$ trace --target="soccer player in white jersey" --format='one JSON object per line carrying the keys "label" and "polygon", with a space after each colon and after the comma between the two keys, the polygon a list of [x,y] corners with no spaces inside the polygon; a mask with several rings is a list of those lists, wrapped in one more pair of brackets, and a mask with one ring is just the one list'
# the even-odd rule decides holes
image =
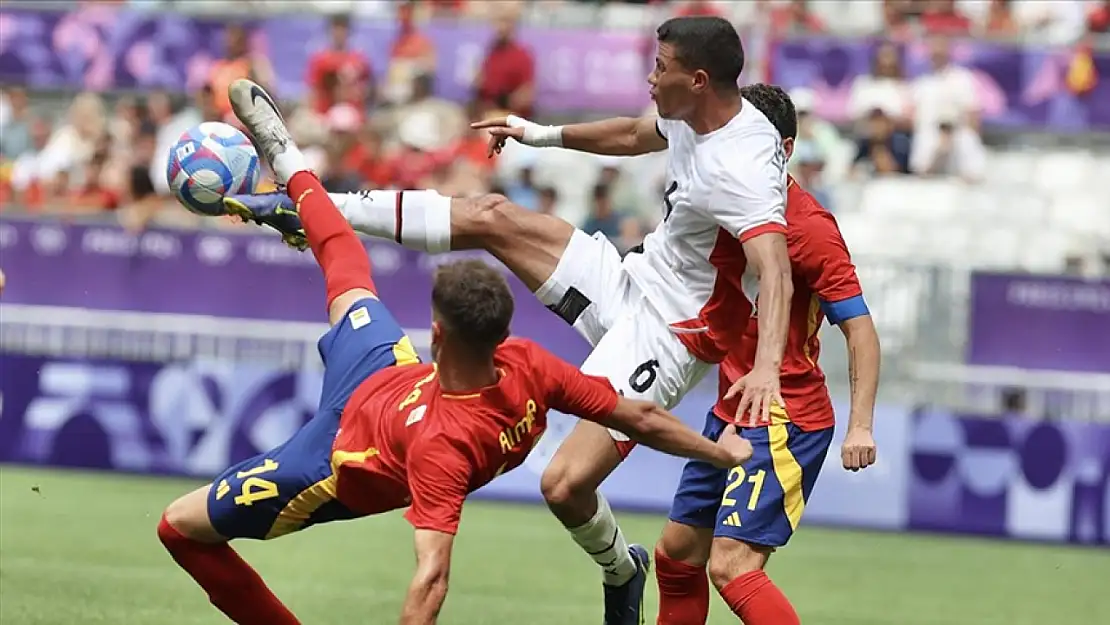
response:
{"label": "soccer player in white jersey", "polygon": [[[759,340],[755,368],[732,388],[742,418],[765,422],[783,405],[779,383],[792,287],[785,237],[786,171],[782,138],[766,116],[741,97],[737,82],[745,60],[738,33],[728,21],[707,16],[670,19],[657,29],[659,47],[655,67],[648,79],[660,118],[621,118],[557,127],[542,126],[514,117],[478,123],[492,133],[491,152],[499,150],[508,137],[533,146],[555,146],[606,155],[634,155],[667,150],[669,157],[664,219],[637,252],[623,259],[603,235],[590,236],[556,217],[530,212],[497,195],[466,199],[444,197],[432,191],[369,191],[331,196],[356,230],[429,253],[484,248],[511,269],[545,305],[577,329],[594,347],[581,370],[608,378],[622,394],[673,407],[742,336],[758,305]],[[645,548],[627,543],[598,487],[633,447],[625,436],[582,420],[563,443],[541,479],[544,498],[575,540],[604,570],[605,625],[637,625],[641,620],[643,587],[649,565]],[[284,193],[226,198],[230,212],[277,229],[298,244],[300,227]],[[289,136],[282,127],[273,131],[280,138]]]}

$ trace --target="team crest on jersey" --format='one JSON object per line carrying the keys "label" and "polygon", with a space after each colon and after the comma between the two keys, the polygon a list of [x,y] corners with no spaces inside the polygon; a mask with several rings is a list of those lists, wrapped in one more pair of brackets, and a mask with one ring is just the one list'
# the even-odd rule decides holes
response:
{"label": "team crest on jersey", "polygon": [[409,414],[404,425],[407,427],[412,425],[422,420],[425,414],[427,407],[426,405],[422,405],[413,409]]}
{"label": "team crest on jersey", "polygon": [[366,307],[359,307],[349,313],[348,317],[352,326],[352,329],[357,330],[371,323],[371,317]]}

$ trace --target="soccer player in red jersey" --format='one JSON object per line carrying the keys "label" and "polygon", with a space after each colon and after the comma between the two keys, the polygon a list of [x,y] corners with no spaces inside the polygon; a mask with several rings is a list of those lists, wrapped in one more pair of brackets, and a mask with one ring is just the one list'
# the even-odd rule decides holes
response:
{"label": "soccer player in red jersey", "polygon": [[[781,376],[781,390],[787,409],[769,424],[743,428],[742,435],[753,444],[754,457],[742,465],[724,471],[697,461],[688,461],[675,496],[669,520],[656,547],[657,576],[660,598],[658,625],[705,625],[709,608],[709,580],[729,606],[746,625],[795,625],[800,619],[788,600],[763,571],[771,552],[786,544],[798,524],[833,437],[834,415],[824,376],[818,364],[819,346],[818,331],[824,318],[839,326],[847,339],[851,377],[851,412],[846,438],[841,451],[843,468],[855,471],[875,463],[876,449],[871,432],[880,361],[879,342],[851,259],[833,216],[791,178],[788,182],[787,217],[787,242],[794,284],[788,335]],[[754,317],[749,324],[748,339],[728,354],[719,371],[720,400],[707,416],[703,434],[715,440],[736,414],[736,398],[727,393],[733,382],[752,368],[755,356],[757,327]],[[754,84],[741,90],[745,98],[766,114],[782,135],[788,155],[792,152],[797,123],[792,103],[781,88]]]}
{"label": "soccer player in red jersey", "polygon": [[507,283],[496,270],[478,261],[445,266],[437,272],[432,293],[432,364],[421,364],[410,341],[377,296],[366,251],[315,175],[287,156],[295,149],[269,96],[250,81],[238,81],[230,87],[233,109],[254,135],[293,199],[308,241],[325,277],[330,329],[318,342],[325,369],[319,412],[288,441],[274,449],[231,467],[213,481],[169,505],[158,527],[159,538],[178,564],[207,592],[211,602],[234,622],[246,625],[283,625],[300,623],[227,543],[236,538],[271,539],[328,521],[350,519],[407,507],[406,517],[414,527],[418,566],[399,620],[404,625],[435,624],[446,594],[452,546],[466,495],[522,463],[545,429],[548,409],[559,410],[621,430],[650,447],[727,467],[749,458],[751,446],[733,432],[722,444],[707,440],[652,403],[622,398],[604,378],[586,375],[527,340],[507,339],[514,306]]}

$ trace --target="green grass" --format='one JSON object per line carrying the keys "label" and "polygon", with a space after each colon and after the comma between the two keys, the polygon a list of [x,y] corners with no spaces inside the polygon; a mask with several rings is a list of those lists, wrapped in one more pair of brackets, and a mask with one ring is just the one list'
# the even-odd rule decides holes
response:
{"label": "green grass", "polygon": [[[1103,550],[806,528],[771,563],[770,573],[795,603],[805,623],[828,625],[1086,625],[1110,614],[1110,554]],[[4,625],[197,625],[225,623],[189,578],[175,566],[156,540],[154,529],[163,505],[195,484],[184,481],[3,467],[0,471],[0,622]],[[446,625],[572,625],[600,623],[599,573],[546,512],[538,507],[469,504],[458,544],[451,588],[442,621]],[[412,568],[411,530],[398,514],[325,526],[267,543],[247,542],[238,546],[306,625],[344,623],[394,624]],[[659,516],[622,515],[622,523],[630,539],[652,545],[664,520]],[[715,602],[710,623],[736,623],[726,608]],[[654,583],[649,593],[649,622],[654,622]]]}

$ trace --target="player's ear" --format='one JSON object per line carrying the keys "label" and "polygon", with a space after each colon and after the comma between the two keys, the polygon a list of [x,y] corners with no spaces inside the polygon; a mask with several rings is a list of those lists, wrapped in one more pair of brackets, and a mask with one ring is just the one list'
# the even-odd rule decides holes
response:
{"label": "player's ear", "polygon": [[439,321],[433,319],[431,326],[431,343],[437,345],[441,343],[443,338],[443,332],[442,327]]}
{"label": "player's ear", "polygon": [[792,156],[794,149],[795,145],[795,141],[793,137],[789,137],[783,140],[783,147],[786,159],[789,160]]}
{"label": "player's ear", "polygon": [[694,70],[691,76],[691,88],[694,92],[699,93],[703,92],[709,88],[710,83],[708,74],[703,70]]}

